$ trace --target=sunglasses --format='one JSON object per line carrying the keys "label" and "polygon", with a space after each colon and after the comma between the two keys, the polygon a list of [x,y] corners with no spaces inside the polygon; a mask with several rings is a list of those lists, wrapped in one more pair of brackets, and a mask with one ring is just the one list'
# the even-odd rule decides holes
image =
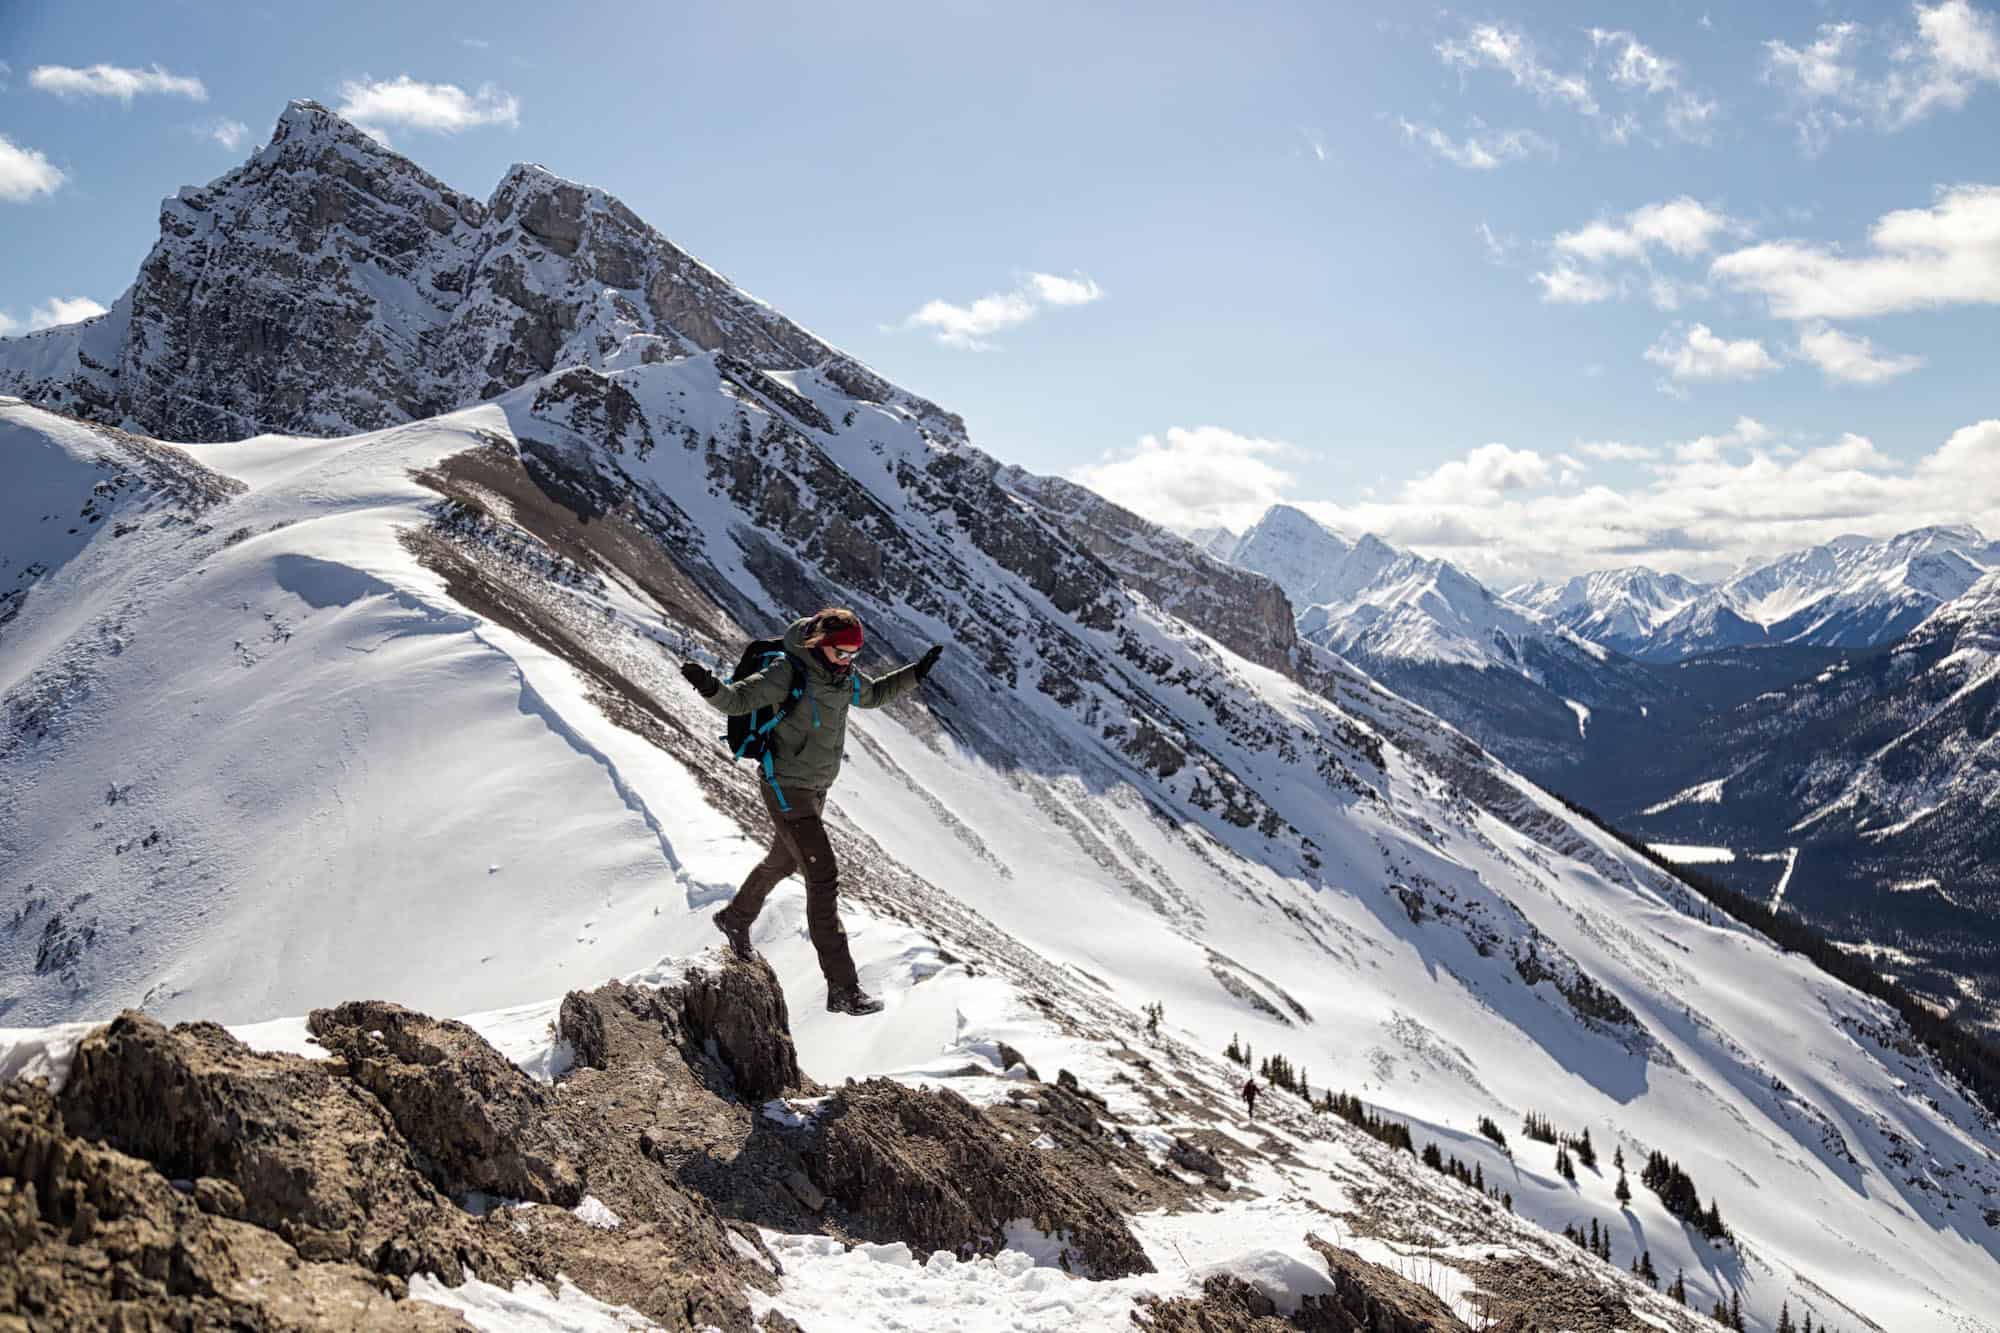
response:
{"label": "sunglasses", "polygon": [[828,656],[836,660],[844,662],[852,661],[858,654],[859,649],[848,649],[828,646],[824,650]]}

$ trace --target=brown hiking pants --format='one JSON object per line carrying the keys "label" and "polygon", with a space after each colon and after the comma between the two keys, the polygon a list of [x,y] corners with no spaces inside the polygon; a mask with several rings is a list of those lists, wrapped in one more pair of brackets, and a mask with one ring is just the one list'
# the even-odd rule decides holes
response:
{"label": "brown hiking pants", "polygon": [[838,878],[834,853],[822,821],[825,792],[788,787],[784,797],[790,809],[781,809],[769,783],[760,783],[760,790],[776,831],[766,857],[752,870],[722,914],[747,928],[755,921],[773,887],[796,871],[805,879],[808,929],[830,991],[858,987],[858,976],[838,910]]}

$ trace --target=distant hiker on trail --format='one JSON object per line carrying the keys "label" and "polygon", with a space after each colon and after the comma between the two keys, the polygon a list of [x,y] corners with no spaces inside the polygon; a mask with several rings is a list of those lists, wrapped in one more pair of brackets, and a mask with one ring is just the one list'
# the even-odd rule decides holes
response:
{"label": "distant hiker on trail", "polygon": [[1255,1102],[1259,1092],[1258,1086],[1254,1078],[1246,1081],[1241,1091],[1241,1095],[1245,1101],[1249,1119],[1254,1121],[1254,1114]]}
{"label": "distant hiker on trail", "polygon": [[743,882],[732,901],[712,918],[739,959],[753,958],[750,930],[772,888],[795,870],[805,879],[808,927],[828,988],[828,1011],[857,1015],[879,1012],[883,1003],[862,991],[838,910],[837,865],[822,819],[825,798],[842,764],[848,709],[884,707],[923,680],[944,650],[935,644],[918,660],[872,680],[852,667],[865,639],[861,621],[851,609],[829,608],[791,624],[779,645],[764,640],[751,644],[731,681],[723,683],[699,663],[684,663],[681,674],[717,709],[732,717],[730,737],[736,756],[757,758],[764,775],[760,790],[776,830],[768,853]]}

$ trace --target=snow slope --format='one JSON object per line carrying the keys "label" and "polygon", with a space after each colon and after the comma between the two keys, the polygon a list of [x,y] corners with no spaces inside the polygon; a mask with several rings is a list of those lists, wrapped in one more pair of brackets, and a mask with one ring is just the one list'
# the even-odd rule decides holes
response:
{"label": "snow slope", "polygon": [[[1475,1194],[1273,1096],[1303,1163],[1261,1180],[1266,1204],[1148,1221],[1148,1243],[1204,1265],[1296,1243],[1316,1204],[1355,1232],[1391,1215],[1399,1253],[1517,1252],[1570,1222],[1610,1225],[1619,1267],[1643,1247],[1703,1305],[1732,1288],[1762,1329],[1786,1302],[1842,1327],[1992,1330],[2000,1237],[1980,1214],[2000,1184],[1993,1124],[1902,1035],[1893,1014],[1726,920],[1447,727],[1313,642],[1278,653],[1196,588],[1172,612],[1119,574],[1119,561],[1165,562],[1183,580],[1222,576],[1146,533],[1106,555],[1077,540],[939,410],[870,376],[740,294],[717,287],[678,318],[577,343],[582,358],[444,413],[333,439],[268,436],[159,454],[175,495],[72,533],[0,528],[19,599],[0,636],[7,732],[0,744],[0,1016],[37,1028],[140,1004],[161,1015],[256,1023],[367,995],[445,1014],[503,1010],[517,1039],[567,990],[711,946],[707,914],[762,852],[753,777],[721,755],[719,719],[678,679],[677,660],[732,661],[743,638],[827,601],[857,606],[870,624],[870,672],[949,644],[920,697],[857,720],[831,814],[857,956],[891,1011],[865,1024],[822,1013],[796,883],[778,890],[756,936],[788,985],[807,1072],[941,1077],[1001,1040],[1106,1092],[1121,1123],[1233,1131],[1219,1051],[1234,1033],[1305,1068],[1315,1088],[1346,1088],[1507,1186],[1527,1233]],[[1665,1151],[1719,1202],[1740,1247],[1711,1247],[1644,1191],[1620,1210],[1608,1169],[1565,1182],[1537,1143],[1505,1156],[1474,1129],[1483,1114],[1511,1129],[1532,1110],[1634,1159]],[[113,437],[19,402],[0,403],[0,476],[48,476],[52,498],[105,471]],[[1208,1098],[1159,1106],[1134,1091],[1122,1049],[1151,1050]],[[596,261],[561,225],[512,235],[523,271]],[[508,1052],[546,1072],[561,1056],[528,1040]],[[317,186],[296,163],[283,184],[309,205]],[[589,196],[576,206],[583,235],[611,206]],[[1164,1004],[1163,1036],[1146,1037],[1140,1007]],[[10,1053],[46,1050],[44,1034],[9,1039]],[[758,352],[733,352],[719,310]]]}
{"label": "snow slope", "polygon": [[1564,581],[1531,583],[1506,591],[1505,600],[1538,614],[1592,642],[1629,655],[1647,644],[1659,625],[1673,616],[1704,592],[1705,586],[1672,573],[1664,574],[1639,566],[1581,574]]}

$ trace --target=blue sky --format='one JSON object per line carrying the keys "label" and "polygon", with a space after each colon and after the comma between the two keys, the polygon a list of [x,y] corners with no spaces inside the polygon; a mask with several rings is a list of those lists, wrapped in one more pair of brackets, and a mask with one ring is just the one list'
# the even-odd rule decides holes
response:
{"label": "blue sky", "polygon": [[2000,17],[1982,2],[1601,7],[1549,2],[1466,9],[1280,3],[1149,7],[952,3],[831,5],[62,4],[7,0],[0,13],[0,329],[77,315],[123,291],[156,235],[158,199],[223,173],[255,149],[291,97],[347,106],[441,178],[482,197],[517,159],[608,189],[697,256],[902,384],[964,414],[979,445],[1008,462],[1078,477],[1165,522],[1241,524],[1278,498],[1502,578],[1640,561],[1703,573],[1848,530],[1881,532],[1932,520],[1999,525]]}

